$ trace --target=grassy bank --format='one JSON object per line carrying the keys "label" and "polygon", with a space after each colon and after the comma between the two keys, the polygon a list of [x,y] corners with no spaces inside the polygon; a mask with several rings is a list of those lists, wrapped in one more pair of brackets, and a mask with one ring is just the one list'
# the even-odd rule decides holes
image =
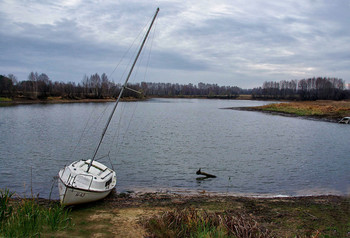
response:
{"label": "grassy bank", "polygon": [[327,101],[308,101],[294,102],[282,103],[270,104],[256,107],[238,108],[236,109],[245,110],[249,110],[266,112],[271,113],[277,113],[283,115],[297,116],[315,118],[320,119],[324,119],[330,121],[337,121],[346,116],[350,116],[350,101]]}
{"label": "grassy bank", "polygon": [[[211,195],[180,195],[174,194],[148,193],[139,195],[133,194],[114,194],[99,202],[72,207],[70,212],[59,221],[65,221],[53,230],[46,221],[38,222],[42,225],[38,234],[44,237],[320,237],[350,237],[350,197],[328,196],[281,198],[254,198]],[[30,211],[37,210],[44,215],[58,204],[47,202],[42,205],[31,205]],[[12,204],[14,211],[23,209],[23,200]],[[28,213],[21,213],[23,217],[28,217]],[[25,224],[27,219],[20,223]],[[69,220],[69,224],[65,222]]]}

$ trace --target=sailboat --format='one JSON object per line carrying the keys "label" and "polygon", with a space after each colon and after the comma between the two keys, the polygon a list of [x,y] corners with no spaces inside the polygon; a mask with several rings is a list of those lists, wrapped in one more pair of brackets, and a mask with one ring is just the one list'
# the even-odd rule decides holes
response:
{"label": "sailboat", "polygon": [[103,130],[101,137],[92,157],[92,159],[84,159],[74,162],[60,170],[58,174],[58,185],[60,201],[62,205],[74,205],[96,201],[104,198],[113,190],[116,185],[117,180],[116,176],[116,172],[112,169],[97,161],[95,159],[100,147],[112,118],[125,89],[134,90],[127,87],[127,84],[136,63],[145,43],[159,11],[158,7],[151,23],[140,47],[133,64],[123,85],[111,113]]}

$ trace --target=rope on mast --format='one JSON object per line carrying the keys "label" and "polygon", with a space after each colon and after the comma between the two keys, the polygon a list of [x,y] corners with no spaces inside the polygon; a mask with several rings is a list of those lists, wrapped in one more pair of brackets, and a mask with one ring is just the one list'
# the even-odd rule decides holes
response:
{"label": "rope on mast", "polygon": [[135,66],[139,56],[141,52],[149,34],[153,24],[156,18],[159,11],[159,8],[157,8],[156,12],[153,18],[149,28],[141,45],[133,64],[131,68],[123,86],[120,92],[117,100],[109,117],[105,127],[101,136],[100,140],[96,149],[95,150],[93,157],[90,162],[89,164],[86,172],[89,172],[90,169],[99,149],[104,137],[111,120],[116,109],[120,99],[124,91],[127,87],[127,84],[133,70]]}

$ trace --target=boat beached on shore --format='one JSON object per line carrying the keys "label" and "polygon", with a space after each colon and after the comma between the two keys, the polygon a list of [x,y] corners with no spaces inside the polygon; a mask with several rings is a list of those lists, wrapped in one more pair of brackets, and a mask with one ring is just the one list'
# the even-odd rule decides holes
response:
{"label": "boat beached on shore", "polygon": [[104,198],[115,188],[117,179],[115,171],[111,169],[99,162],[95,161],[95,159],[105,135],[114,113],[125,89],[133,90],[127,87],[127,84],[138,58],[146,41],[150,31],[159,11],[158,7],[146,34],[140,47],[137,55],[126,79],[124,83],[103,131],[100,140],[94,153],[92,159],[76,161],[67,166],[66,166],[59,171],[58,181],[59,195],[61,204],[66,205],[72,205],[96,201]]}

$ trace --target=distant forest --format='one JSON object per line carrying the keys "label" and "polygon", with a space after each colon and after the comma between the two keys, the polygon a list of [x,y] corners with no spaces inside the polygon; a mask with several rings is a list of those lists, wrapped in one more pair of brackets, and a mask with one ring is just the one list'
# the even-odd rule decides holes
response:
{"label": "distant forest", "polygon": [[312,78],[297,80],[274,82],[264,82],[262,87],[257,88],[253,89],[251,93],[254,99],[276,99],[299,100],[336,100],[349,99],[350,93],[345,87],[345,83],[342,79],[325,77],[314,77]]}
{"label": "distant forest", "polygon": [[[240,95],[252,95],[252,99],[267,99],[308,100],[317,100],[321,99],[340,100],[350,98],[350,91],[345,89],[345,84],[343,80],[336,78],[315,77],[306,79],[275,82],[264,82],[262,87],[251,89],[243,89],[236,86],[220,86],[216,84],[211,84],[199,83],[196,85],[190,84],[155,83],[145,82],[130,84],[127,86],[142,93],[140,94],[127,90],[125,92],[124,97],[193,97],[232,99],[236,98]],[[33,99],[46,99],[50,97],[60,97],[70,99],[91,99],[116,98],[120,91],[122,85],[110,81],[105,73],[101,75],[96,73],[90,76],[85,75],[80,83],[70,82],[66,83],[62,82],[52,82],[45,73],[31,72],[28,76],[28,80],[18,81],[16,76],[12,74],[5,76],[0,75],[0,97]]]}

